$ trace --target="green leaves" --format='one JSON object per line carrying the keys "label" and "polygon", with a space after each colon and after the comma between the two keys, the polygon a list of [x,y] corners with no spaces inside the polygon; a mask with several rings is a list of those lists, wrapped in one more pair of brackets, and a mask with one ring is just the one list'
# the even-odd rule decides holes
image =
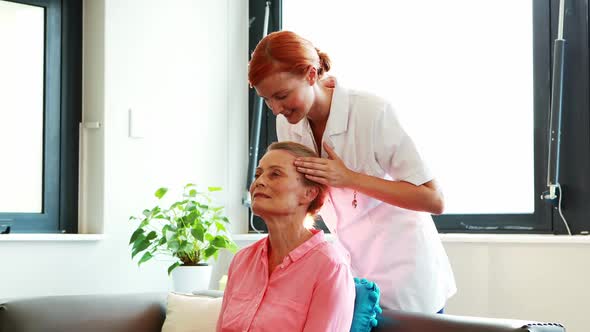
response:
{"label": "green leaves", "polygon": [[217,236],[209,243],[213,246],[217,248],[226,248],[227,246],[228,239],[222,236]]}
{"label": "green leaves", "polygon": [[149,240],[142,234],[139,237],[133,244],[132,254],[132,258],[133,258],[138,254],[148,248],[150,244]]}
{"label": "green leaves", "polygon": [[223,231],[225,232],[226,230],[225,225],[224,227],[223,223],[217,221],[215,224],[218,230]]}
{"label": "green leaves", "polygon": [[177,267],[181,265],[179,262],[175,262],[175,263],[169,266],[168,271],[168,275],[170,275],[172,271],[173,270]]}
{"label": "green leaves", "polygon": [[187,253],[191,252],[193,249],[194,244],[190,242],[186,241],[188,242],[183,242],[181,250]]}
{"label": "green leaves", "polygon": [[202,226],[203,225],[195,225],[195,227],[191,229],[191,233],[194,238],[201,242],[205,241],[204,240],[204,237],[205,231]]}
{"label": "green leaves", "polygon": [[176,238],[172,238],[174,239],[168,240],[167,245],[167,249],[172,252],[174,252],[179,251],[180,247],[180,241]]}
{"label": "green leaves", "polygon": [[161,187],[155,192],[155,196],[159,199],[163,199],[161,198],[167,193],[168,189],[169,188]]}
{"label": "green leaves", "polygon": [[149,242],[150,241],[156,238],[157,236],[156,232],[155,231],[151,231],[146,238]]}
{"label": "green leaves", "polygon": [[[132,258],[142,253],[137,265],[143,264],[159,254],[166,254],[178,260],[167,269],[169,274],[179,265],[194,265],[212,258],[217,259],[220,250],[229,250],[233,252],[237,251],[237,246],[230,238],[226,226],[230,221],[224,214],[224,207],[215,205],[210,193],[220,191],[221,187],[208,187],[206,192],[199,191],[196,185],[189,183],[184,187],[183,194],[180,199],[171,203],[167,208],[160,204],[151,209],[144,209],[138,217],[133,216],[129,218],[130,222],[136,223],[137,227],[130,236],[129,243],[132,253]],[[169,188],[161,187],[154,194],[160,201],[166,194]]]}
{"label": "green leaves", "polygon": [[208,247],[204,252],[204,256],[208,258],[214,255],[218,250],[217,248],[210,246],[212,247]]}
{"label": "green leaves", "polygon": [[138,266],[147,261],[153,257],[151,253],[152,252],[145,252],[145,253],[139,261],[138,264]]}
{"label": "green leaves", "polygon": [[144,230],[141,228],[139,228],[135,230],[135,231],[132,235],[130,239],[129,244],[131,244],[135,242],[138,238],[139,236],[144,234]]}

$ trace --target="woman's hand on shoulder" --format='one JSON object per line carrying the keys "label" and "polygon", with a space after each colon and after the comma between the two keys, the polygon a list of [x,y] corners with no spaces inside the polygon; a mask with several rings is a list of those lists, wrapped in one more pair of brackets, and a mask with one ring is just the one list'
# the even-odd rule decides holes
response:
{"label": "woman's hand on shoulder", "polygon": [[298,171],[304,174],[309,180],[334,187],[346,187],[350,186],[356,173],[348,168],[341,159],[328,144],[324,143],[323,146],[330,159],[309,157],[301,157],[296,159],[294,163]]}

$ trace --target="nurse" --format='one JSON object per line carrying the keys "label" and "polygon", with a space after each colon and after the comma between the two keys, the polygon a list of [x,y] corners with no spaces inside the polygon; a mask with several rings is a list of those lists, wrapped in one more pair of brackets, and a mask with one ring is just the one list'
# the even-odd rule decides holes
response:
{"label": "nurse", "polygon": [[443,196],[411,139],[403,129],[390,103],[376,95],[343,87],[335,78],[326,76],[331,64],[328,55],[320,51],[309,41],[290,31],[280,31],[268,35],[260,41],[252,55],[248,72],[249,82],[277,117],[276,123],[278,139],[298,142],[315,150],[321,158],[297,158],[293,163],[308,179],[331,186],[328,198],[319,213],[348,258],[355,276],[375,281],[381,289],[381,305],[385,308],[427,313],[442,312],[447,300],[456,292],[454,277],[447,257],[430,214],[441,214],[444,208]]}

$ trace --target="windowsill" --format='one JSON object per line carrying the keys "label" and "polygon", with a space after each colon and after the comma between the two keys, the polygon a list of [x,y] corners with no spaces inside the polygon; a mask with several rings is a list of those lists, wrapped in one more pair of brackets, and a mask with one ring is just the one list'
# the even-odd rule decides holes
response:
{"label": "windowsill", "polygon": [[525,244],[590,244],[590,236],[582,235],[576,235],[572,236],[566,235],[538,234],[475,234],[453,233],[439,234],[443,243],[502,243]]}
{"label": "windowsill", "polygon": [[[265,233],[259,233],[261,234],[253,233],[243,233],[241,234],[233,234],[232,237],[233,240],[238,243],[252,243],[257,241],[268,235]],[[328,241],[332,241],[333,239],[333,235],[331,234],[325,234],[325,236]]]}
{"label": "windowsill", "polygon": [[6,241],[19,242],[31,241],[44,242],[62,241],[73,242],[90,242],[103,240],[105,238],[104,234],[2,234],[0,237],[0,242]]}
{"label": "windowsill", "polygon": [[[572,236],[564,235],[538,234],[475,234],[453,233],[444,233],[439,235],[443,243],[492,243],[535,244],[590,244],[590,236],[582,235],[576,235]],[[254,242],[266,236],[266,234],[246,233],[248,234],[235,234],[231,237],[237,242]],[[329,241],[334,235],[325,234]]]}

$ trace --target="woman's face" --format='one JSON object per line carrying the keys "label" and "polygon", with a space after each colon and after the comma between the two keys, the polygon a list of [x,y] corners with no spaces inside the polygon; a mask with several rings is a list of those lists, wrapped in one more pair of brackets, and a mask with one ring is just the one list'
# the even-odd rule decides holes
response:
{"label": "woman's face", "polygon": [[255,180],[250,187],[250,191],[252,202],[252,211],[257,215],[263,217],[273,215],[291,215],[299,209],[306,211],[311,201],[315,198],[313,195],[313,189],[304,185],[303,180],[303,175],[296,171],[294,164],[295,156],[289,152],[282,150],[275,150],[267,152],[262,158],[256,170]]}
{"label": "woman's face", "polygon": [[264,99],[267,105],[274,115],[283,114],[290,124],[296,124],[306,116],[314,102],[313,80],[312,76],[302,77],[286,72],[278,72],[267,77],[254,87],[259,95]]}

